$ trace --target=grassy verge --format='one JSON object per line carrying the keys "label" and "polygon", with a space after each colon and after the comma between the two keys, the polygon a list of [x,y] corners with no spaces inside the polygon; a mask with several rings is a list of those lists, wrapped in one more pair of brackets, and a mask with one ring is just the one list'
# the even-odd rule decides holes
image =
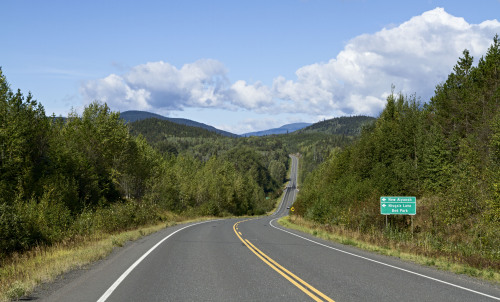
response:
{"label": "grassy verge", "polygon": [[326,226],[305,220],[303,218],[295,216],[286,216],[277,221],[285,227],[297,230],[323,239],[337,242],[346,245],[350,245],[365,250],[384,255],[396,257],[419,264],[429,266],[459,274],[464,274],[500,285],[500,272],[492,269],[480,269],[459,263],[453,262],[444,257],[431,257],[411,252],[411,248],[401,249],[399,243],[395,241],[384,241],[383,244],[375,244],[373,238],[367,238],[370,236],[356,231],[348,230],[335,226]]}
{"label": "grassy verge", "polygon": [[170,214],[166,222],[140,227],[136,229],[112,234],[101,234],[90,237],[76,239],[70,242],[64,242],[48,247],[38,247],[28,252],[21,254],[15,254],[11,257],[3,262],[0,267],[0,301],[9,301],[17,299],[28,294],[38,285],[53,281],[58,276],[66,272],[83,267],[93,262],[104,258],[112,252],[115,247],[121,247],[128,241],[133,241],[167,227],[182,223],[212,219],[207,217],[188,220],[190,218]]}

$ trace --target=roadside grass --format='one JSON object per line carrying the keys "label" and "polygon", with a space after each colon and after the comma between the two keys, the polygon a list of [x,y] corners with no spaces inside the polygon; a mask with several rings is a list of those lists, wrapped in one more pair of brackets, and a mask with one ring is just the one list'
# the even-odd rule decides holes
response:
{"label": "roadside grass", "polygon": [[422,249],[407,244],[403,245],[395,240],[381,240],[373,236],[350,230],[337,226],[326,226],[306,220],[298,216],[286,216],[279,219],[278,223],[285,227],[303,232],[317,237],[323,239],[357,247],[358,248],[384,255],[396,257],[406,261],[410,261],[421,265],[430,266],[438,269],[452,272],[458,274],[463,274],[496,284],[500,284],[500,271],[492,269],[480,269],[460,263],[454,262],[447,258],[442,256],[431,257],[417,253]]}
{"label": "roadside grass", "polygon": [[75,269],[82,268],[91,263],[104,258],[112,252],[115,247],[121,247],[128,241],[133,241],[158,231],[167,227],[182,223],[212,219],[214,217],[189,218],[168,213],[165,214],[166,222],[143,226],[135,229],[111,234],[97,234],[92,236],[79,238],[66,242],[59,243],[49,247],[40,246],[21,254],[15,254],[3,261],[0,265],[0,301],[12,301],[28,295],[40,284],[54,281],[57,276]]}

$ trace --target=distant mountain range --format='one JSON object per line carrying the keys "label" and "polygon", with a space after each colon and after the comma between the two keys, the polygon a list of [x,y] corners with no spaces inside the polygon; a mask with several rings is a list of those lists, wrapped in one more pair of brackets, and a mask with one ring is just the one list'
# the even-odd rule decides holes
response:
{"label": "distant mountain range", "polygon": [[134,111],[126,111],[120,113],[120,117],[127,122],[133,122],[150,118],[154,118],[162,120],[166,120],[174,123],[193,127],[197,127],[221,134],[222,135],[230,137],[238,137],[238,135],[225,131],[216,128],[212,126],[197,122],[188,119],[180,118],[171,118],[167,117],[157,114],[144,111],[138,111],[132,110]]}
{"label": "distant mountain range", "polygon": [[[246,133],[241,135],[237,135],[229,132],[218,129],[212,126],[187,119],[179,118],[170,118],[158,114],[142,111],[125,111],[120,114],[120,117],[127,122],[132,123],[151,118],[168,121],[176,124],[205,129],[212,132],[229,137],[236,137],[240,136],[244,137],[255,136],[275,135],[291,133],[301,134],[302,133],[313,133],[318,132],[330,134],[359,135],[362,126],[373,122],[376,118],[366,116],[340,117],[322,121],[314,124],[308,123],[295,123],[289,124],[276,128],[260,131]],[[185,129],[179,128],[168,130],[168,125],[158,124],[154,127],[160,127],[164,133],[171,132],[170,135],[178,136],[178,135],[191,137],[192,136],[205,136],[208,134],[199,133],[192,129]],[[142,128],[139,132],[143,132],[151,126],[137,124],[134,128]],[[154,125],[150,123],[147,125]]]}
{"label": "distant mountain range", "polygon": [[261,136],[279,134],[284,134],[291,133],[309,126],[313,124],[310,123],[294,123],[290,124],[284,125],[278,128],[276,128],[260,131],[246,133],[241,135],[241,136],[245,137],[254,136]]}

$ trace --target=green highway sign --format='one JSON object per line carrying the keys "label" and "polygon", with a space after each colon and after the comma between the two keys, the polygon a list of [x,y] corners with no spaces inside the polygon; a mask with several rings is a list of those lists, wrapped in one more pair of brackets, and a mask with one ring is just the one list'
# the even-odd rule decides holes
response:
{"label": "green highway sign", "polygon": [[380,204],[381,214],[386,215],[416,215],[416,197],[380,197]]}

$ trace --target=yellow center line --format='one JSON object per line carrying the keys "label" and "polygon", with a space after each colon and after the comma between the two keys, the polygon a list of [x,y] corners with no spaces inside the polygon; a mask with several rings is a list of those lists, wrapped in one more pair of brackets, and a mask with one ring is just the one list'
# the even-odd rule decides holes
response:
{"label": "yellow center line", "polygon": [[272,263],[285,272],[303,284],[318,295],[320,296],[327,301],[331,302],[335,302],[333,300],[312,286],[294,274],[289,271],[278,263],[265,254],[252,244],[250,241],[246,240],[253,248],[261,254]]}
{"label": "yellow center line", "polygon": [[233,227],[234,232],[237,236],[245,245],[250,250],[265,263],[305,293],[315,301],[323,301],[318,297],[311,292],[312,291],[327,301],[334,302],[333,300],[294,274],[289,271],[257,248],[248,240],[243,239],[240,235],[242,233],[236,231],[237,227],[236,226],[241,222],[237,222]]}

